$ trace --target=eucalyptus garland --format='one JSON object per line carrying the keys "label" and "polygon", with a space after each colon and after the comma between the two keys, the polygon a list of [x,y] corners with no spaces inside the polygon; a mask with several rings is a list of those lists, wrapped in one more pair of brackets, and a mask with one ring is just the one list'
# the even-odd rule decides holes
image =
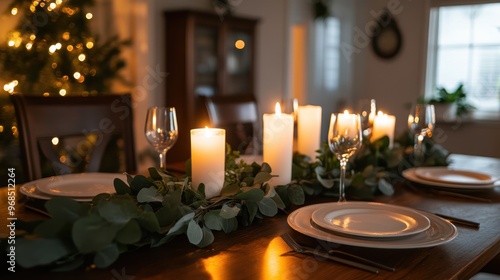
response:
{"label": "eucalyptus garland", "polygon": [[175,237],[183,234],[187,235],[189,242],[199,247],[209,246],[214,240],[213,231],[233,232],[240,226],[248,226],[256,220],[276,215],[279,209],[283,209],[291,204],[299,205],[304,203],[304,192],[298,184],[291,184],[274,187],[267,182],[273,177],[271,167],[267,164],[248,163],[234,161],[235,154],[230,152],[227,157],[230,162],[226,171],[226,178],[220,195],[209,199],[205,197],[204,185],[200,184],[197,188],[192,188],[189,177],[176,177],[169,173],[153,168],[149,168],[149,177],[141,175],[127,175],[127,183],[117,178],[114,182],[116,194],[101,194],[94,197],[91,203],[79,203],[69,198],[57,197],[46,202],[45,207],[50,216],[47,220],[23,223],[23,228],[26,232],[24,236],[18,236],[16,247],[18,264],[25,268],[46,267],[55,271],[71,270],[87,264],[93,264],[99,268],[108,267],[116,261],[121,253],[144,246],[158,247],[168,242]]}

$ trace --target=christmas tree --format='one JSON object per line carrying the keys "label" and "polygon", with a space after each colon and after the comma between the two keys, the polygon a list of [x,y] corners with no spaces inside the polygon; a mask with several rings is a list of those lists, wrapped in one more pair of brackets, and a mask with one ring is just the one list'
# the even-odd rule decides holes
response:
{"label": "christmas tree", "polygon": [[44,96],[97,95],[108,93],[113,79],[124,81],[119,72],[125,65],[124,60],[120,58],[121,49],[129,42],[120,40],[115,36],[101,44],[99,38],[93,35],[89,25],[94,15],[86,10],[94,4],[92,0],[12,0],[6,12],[17,20],[17,25],[8,33],[6,42],[0,42],[0,86],[0,104],[1,108],[0,119],[0,169],[5,170],[9,167],[15,167],[19,160],[19,154],[15,150],[17,143],[17,131],[14,114],[8,95],[15,93]]}

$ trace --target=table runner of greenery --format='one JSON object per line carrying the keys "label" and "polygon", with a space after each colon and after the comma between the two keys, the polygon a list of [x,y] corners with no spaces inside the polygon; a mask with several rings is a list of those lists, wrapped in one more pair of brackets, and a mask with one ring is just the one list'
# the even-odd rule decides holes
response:
{"label": "table runner of greenery", "polygon": [[[255,220],[275,215],[290,205],[302,205],[306,195],[337,195],[335,183],[338,177],[338,162],[325,144],[318,151],[317,160],[312,162],[303,155],[295,154],[293,161],[293,180],[289,185],[271,186],[268,181],[273,177],[271,167],[266,163],[247,163],[238,159],[239,155],[228,147],[226,157],[226,177],[220,196],[206,199],[203,183],[196,190],[190,187],[190,169],[188,160],[186,176],[178,177],[155,168],[149,168],[149,177],[141,175],[127,175],[127,183],[117,178],[114,182],[116,194],[101,194],[94,197],[91,203],[79,203],[69,198],[59,197],[47,201],[45,207],[51,218],[44,220],[29,222],[18,221],[22,230],[16,238],[17,263],[24,268],[43,267],[55,271],[71,270],[87,265],[94,265],[99,268],[108,267],[116,261],[121,253],[145,246],[158,247],[168,242],[178,235],[185,234],[190,242],[199,247],[209,246],[214,240],[213,230],[228,233],[235,231],[240,226],[248,226]],[[411,166],[412,143],[402,137],[392,149],[388,147],[388,138],[384,137],[372,143],[366,140],[362,148],[350,163],[350,175],[347,193],[350,198],[368,200],[378,193],[391,195],[393,191],[391,182],[398,178],[401,171]],[[429,140],[426,144],[426,165],[447,165],[447,152]]]}

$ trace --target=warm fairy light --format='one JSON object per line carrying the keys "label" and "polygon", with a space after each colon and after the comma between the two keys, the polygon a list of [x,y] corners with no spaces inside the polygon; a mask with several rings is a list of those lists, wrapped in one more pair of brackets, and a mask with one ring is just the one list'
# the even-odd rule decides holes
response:
{"label": "warm fairy light", "polygon": [[92,19],[93,16],[92,13],[91,14],[90,12],[86,14],[86,18],[89,20]]}
{"label": "warm fairy light", "polygon": [[235,43],[235,47],[238,49],[243,49],[245,47],[245,43],[244,41],[240,39],[241,40],[237,40]]}
{"label": "warm fairy light", "polygon": [[49,53],[52,54],[57,50],[57,49],[56,45],[51,45],[49,48]]}
{"label": "warm fairy light", "polygon": [[30,11],[33,13],[35,13],[36,9],[37,8],[33,5],[30,6]]}
{"label": "warm fairy light", "polygon": [[1,124],[0,127],[0,133],[4,131],[4,128]]}
{"label": "warm fairy light", "polygon": [[75,72],[73,75],[73,76],[77,81],[81,76],[81,74],[79,72]]}
{"label": "warm fairy light", "polygon": [[56,0],[56,4],[58,5],[62,4],[62,0]]}
{"label": "warm fairy light", "polygon": [[43,97],[47,97],[50,96],[50,93],[46,92],[44,94],[43,92]]}
{"label": "warm fairy light", "polygon": [[18,85],[18,81],[16,80],[15,80],[11,81],[11,82],[4,85],[3,89],[7,92],[12,94],[14,91],[16,86]]}
{"label": "warm fairy light", "polygon": [[54,46],[56,46],[57,50],[60,50],[62,46],[62,44],[60,43],[58,43]]}
{"label": "warm fairy light", "polygon": [[86,78],[82,75],[80,75],[80,76],[77,80],[78,83],[83,83],[85,79]]}
{"label": "warm fairy light", "polygon": [[76,45],[76,49],[80,49],[84,46],[80,43],[79,43]]}
{"label": "warm fairy light", "polygon": [[59,95],[64,96],[65,96],[67,92],[66,91],[65,89],[61,89],[59,92]]}
{"label": "warm fairy light", "polygon": [[57,64],[57,63],[53,62],[51,65],[51,68],[55,69],[55,67],[56,69],[58,65]]}
{"label": "warm fairy light", "polygon": [[31,34],[29,38],[30,38],[30,40],[34,41],[36,39],[36,35],[35,34]]}
{"label": "warm fairy light", "polygon": [[39,5],[39,6],[43,8],[44,6],[45,8],[45,3],[44,2],[40,2]]}
{"label": "warm fairy light", "polygon": [[39,3],[39,1],[34,1],[31,3],[35,6],[37,6]]}
{"label": "warm fairy light", "polygon": [[54,10],[57,6],[57,4],[55,3],[50,3],[48,9],[49,11]]}
{"label": "warm fairy light", "polygon": [[22,40],[21,33],[17,31],[10,33],[10,37],[8,42],[8,46],[11,47],[16,47],[16,48],[20,46],[22,42]]}
{"label": "warm fairy light", "polygon": [[66,75],[65,75],[61,78],[66,81],[70,78]]}
{"label": "warm fairy light", "polygon": [[17,137],[18,135],[18,130],[16,126],[12,126],[11,129],[13,136]]}
{"label": "warm fairy light", "polygon": [[33,45],[30,41],[29,43],[26,44],[26,48],[27,50],[31,50],[31,49]]}
{"label": "warm fairy light", "polygon": [[12,15],[16,15],[18,11],[19,10],[15,7],[11,9],[11,13]]}
{"label": "warm fairy light", "polygon": [[89,42],[86,43],[86,47],[89,49],[92,49],[94,45],[94,43],[89,41]]}
{"label": "warm fairy light", "polygon": [[66,50],[70,52],[73,51],[74,47],[72,45],[68,45],[66,49],[68,49]]}
{"label": "warm fairy light", "polygon": [[68,40],[70,39],[70,33],[69,32],[65,32],[62,34],[62,38],[67,41]]}
{"label": "warm fairy light", "polygon": [[80,54],[78,57],[79,61],[83,62],[86,58],[86,55],[84,54]]}
{"label": "warm fairy light", "polygon": [[58,145],[59,143],[59,138],[57,137],[53,137],[51,141],[54,146]]}

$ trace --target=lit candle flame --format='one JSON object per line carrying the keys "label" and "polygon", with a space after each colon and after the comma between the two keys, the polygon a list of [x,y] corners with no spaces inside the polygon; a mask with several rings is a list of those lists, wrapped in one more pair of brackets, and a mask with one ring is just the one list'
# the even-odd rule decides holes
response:
{"label": "lit candle flame", "polygon": [[277,115],[281,115],[281,107],[279,103],[280,102],[277,102],[275,108],[275,114]]}
{"label": "lit candle flame", "polygon": [[349,114],[349,112],[346,108],[346,110],[344,110],[344,114]]}

